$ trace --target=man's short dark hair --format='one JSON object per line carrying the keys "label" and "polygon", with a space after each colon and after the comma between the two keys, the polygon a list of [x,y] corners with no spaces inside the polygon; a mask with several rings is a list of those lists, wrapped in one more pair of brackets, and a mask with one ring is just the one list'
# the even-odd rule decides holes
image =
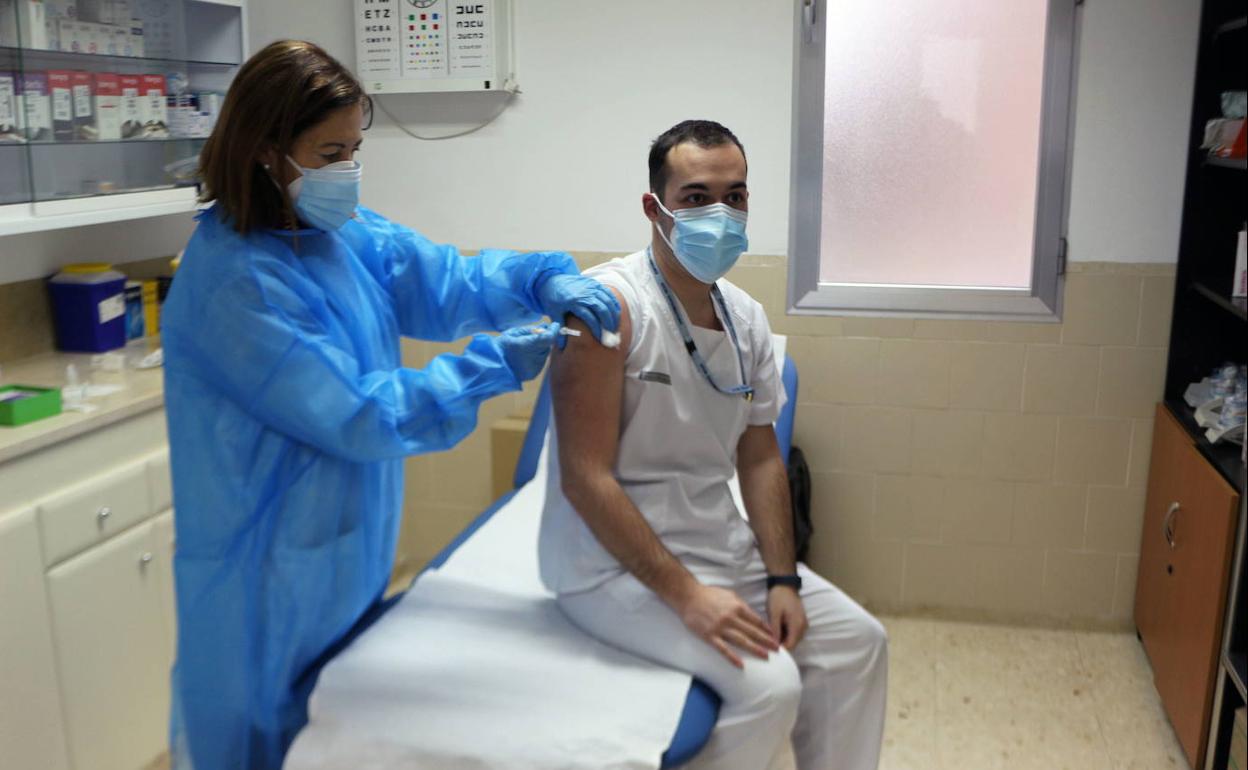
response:
{"label": "man's short dark hair", "polygon": [[691,142],[702,148],[711,148],[730,143],[735,144],[744,157],[744,149],[740,141],[728,128],[717,122],[706,120],[686,120],[672,127],[655,139],[651,146],[649,154],[649,180],[651,191],[662,199],[667,181],[667,156],[674,147],[687,142]]}

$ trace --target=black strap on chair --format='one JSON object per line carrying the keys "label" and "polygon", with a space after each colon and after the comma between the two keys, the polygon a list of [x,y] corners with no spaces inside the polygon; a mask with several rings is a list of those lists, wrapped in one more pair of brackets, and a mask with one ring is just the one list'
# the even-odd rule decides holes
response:
{"label": "black strap on chair", "polygon": [[811,474],[803,453],[800,448],[793,446],[790,451],[788,466],[788,480],[792,506],[794,539],[797,561],[805,562],[808,556],[810,541],[814,530],[811,518]]}

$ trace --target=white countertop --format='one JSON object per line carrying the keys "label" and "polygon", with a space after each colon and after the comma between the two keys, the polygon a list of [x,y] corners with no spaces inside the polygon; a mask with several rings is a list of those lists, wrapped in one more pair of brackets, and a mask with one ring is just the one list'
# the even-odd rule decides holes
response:
{"label": "white countertop", "polygon": [[[163,406],[163,368],[143,370],[129,368],[116,372],[93,370],[90,365],[91,354],[52,353],[0,365],[0,385],[28,385],[42,387],[64,387],[67,364],[76,364],[81,379],[89,378],[92,385],[118,384],[123,388],[115,393],[88,401],[98,409],[89,413],[66,411],[61,414],[16,427],[0,425],[0,463]],[[128,360],[136,360],[148,352],[148,343],[141,342],[123,351]]]}

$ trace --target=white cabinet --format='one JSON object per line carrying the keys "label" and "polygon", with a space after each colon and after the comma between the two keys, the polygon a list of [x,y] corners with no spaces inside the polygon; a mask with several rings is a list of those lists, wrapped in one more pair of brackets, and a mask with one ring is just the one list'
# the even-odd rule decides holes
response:
{"label": "white cabinet", "polygon": [[68,765],[59,698],[38,530],[33,509],[0,514],[0,757],[5,768],[21,768],[25,770],[67,770]]}
{"label": "white cabinet", "polygon": [[152,511],[144,464],[137,464],[127,467],[115,468],[79,483],[70,485],[69,489],[41,501],[39,507],[39,516],[43,532],[45,564],[54,564],[97,542],[102,541],[150,517]]}
{"label": "white cabinet", "polygon": [[157,544],[154,521],[137,526],[47,572],[55,649],[59,663],[62,697],[71,757],[78,770],[136,770],[158,756],[165,749],[169,699],[169,656],[167,626],[163,613],[165,590],[161,580],[169,574],[166,559]]}
{"label": "white cabinet", "polygon": [[0,462],[0,493],[13,510],[0,511],[0,770],[141,770],[167,750],[171,667],[174,655],[173,518],[163,414],[158,408],[112,422],[82,435]]}
{"label": "white cabinet", "polygon": [[164,622],[166,649],[164,659],[172,663],[176,653],[176,606],[173,570],[174,542],[174,534],[173,511],[169,510],[157,517],[153,523],[153,533],[155,541],[154,560],[154,571],[160,591],[161,617]]}

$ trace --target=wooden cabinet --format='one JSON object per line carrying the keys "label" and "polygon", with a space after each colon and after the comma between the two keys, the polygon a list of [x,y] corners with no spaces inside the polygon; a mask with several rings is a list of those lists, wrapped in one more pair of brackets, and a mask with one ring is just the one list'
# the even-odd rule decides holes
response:
{"label": "wooden cabinet", "polygon": [[1204,755],[1225,608],[1227,579],[1233,544],[1238,494],[1201,455],[1188,434],[1165,406],[1157,406],[1135,608],[1135,622],[1153,668],[1156,686],[1191,767],[1198,767]]}
{"label": "wooden cabinet", "polygon": [[148,521],[48,571],[47,578],[70,753],[75,767],[103,770],[134,770],[147,764],[165,749],[169,696],[169,668],[166,623],[162,616],[163,592],[160,580],[165,571],[159,561],[153,523]]}
{"label": "wooden cabinet", "polygon": [[64,739],[57,678],[53,653],[39,536],[33,508],[0,514],[0,694],[0,765],[27,770],[65,770],[69,767]]}

